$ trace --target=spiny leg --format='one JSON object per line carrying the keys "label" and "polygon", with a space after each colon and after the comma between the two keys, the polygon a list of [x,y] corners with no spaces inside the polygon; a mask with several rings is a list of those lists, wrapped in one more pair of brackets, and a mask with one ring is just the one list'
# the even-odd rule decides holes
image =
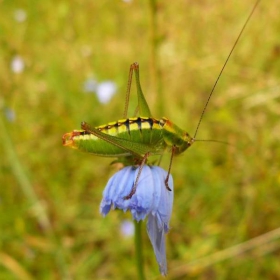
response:
{"label": "spiny leg", "polygon": [[132,79],[133,72],[135,68],[134,62],[130,67],[128,81],[126,94],[125,105],[123,116],[124,119],[128,118],[127,117],[128,108],[130,96],[131,87]]}
{"label": "spiny leg", "polygon": [[139,167],[138,173],[136,179],[132,188],[129,194],[122,199],[126,200],[129,199],[135,194],[138,182],[140,178],[141,173],[146,162],[148,157],[149,157],[150,153],[151,152],[149,152],[145,154]]}
{"label": "spiny leg", "polygon": [[159,166],[160,166],[163,156],[163,155],[162,153],[159,157],[157,164]]}
{"label": "spiny leg", "polygon": [[130,67],[128,81],[126,96],[125,106],[123,116],[125,119],[127,116],[128,108],[130,96],[131,86],[132,81],[133,71],[135,72],[135,76],[136,82],[138,101],[138,105],[136,111],[137,112],[138,111],[140,115],[148,117],[151,117],[151,113],[149,107],[145,98],[142,91],[140,82],[139,65],[137,62],[134,62]]}
{"label": "spiny leg", "polygon": [[135,107],[134,116],[133,114],[134,117],[138,115],[139,110],[139,106],[137,105],[136,109]]}
{"label": "spiny leg", "polygon": [[169,167],[168,169],[168,173],[165,180],[165,185],[168,191],[171,191],[170,187],[168,185],[169,178],[172,164],[173,159],[176,147],[177,146],[172,146],[172,150],[171,155]]}
{"label": "spiny leg", "polygon": [[129,103],[131,87],[133,72],[135,73],[136,87],[137,88],[138,104],[136,110],[136,114],[138,111],[141,116],[152,117],[149,107],[145,98],[142,91],[140,82],[139,65],[136,61],[135,63],[131,64],[129,72],[128,83],[127,88],[125,105],[123,117],[126,118],[127,116],[128,107]]}

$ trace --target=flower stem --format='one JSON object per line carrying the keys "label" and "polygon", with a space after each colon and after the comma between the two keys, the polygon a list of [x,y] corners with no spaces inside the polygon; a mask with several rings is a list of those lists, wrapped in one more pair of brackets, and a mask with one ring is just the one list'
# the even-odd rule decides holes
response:
{"label": "flower stem", "polygon": [[143,280],[145,279],[144,275],[143,264],[143,259],[142,244],[141,231],[142,221],[136,222],[138,221],[134,220],[135,230],[135,246],[136,262],[138,274],[138,278],[139,280]]}

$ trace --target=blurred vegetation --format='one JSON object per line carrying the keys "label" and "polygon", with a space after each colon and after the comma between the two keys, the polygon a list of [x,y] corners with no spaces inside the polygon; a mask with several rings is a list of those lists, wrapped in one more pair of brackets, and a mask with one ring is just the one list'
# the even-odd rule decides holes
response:
{"label": "blurred vegetation", "polygon": [[[78,128],[83,120],[98,126],[122,118],[129,65],[137,60],[140,64],[142,86],[155,117],[166,116],[193,135],[207,97],[232,46],[254,3],[246,1],[161,1],[154,6],[148,1],[1,1],[0,3],[0,139],[1,167],[0,180],[0,279],[132,279],[135,275],[133,238],[124,237],[120,231],[122,221],[130,218],[129,213],[113,212],[104,219],[99,213],[99,205],[105,184],[116,169],[110,165],[111,159],[99,158],[62,147],[61,138],[63,134]],[[251,248],[242,247],[235,253],[217,255],[225,249],[248,241],[280,227],[280,175],[279,170],[280,154],[279,91],[280,61],[280,20],[276,2],[262,1],[250,22],[219,83],[203,119],[197,138],[227,141],[233,145],[225,145],[208,142],[198,142],[185,153],[174,160],[172,170],[175,186],[175,200],[170,232],[167,236],[168,279],[280,279],[280,234],[266,235]],[[109,80],[117,84],[117,93],[108,104],[100,104],[95,94],[84,94],[83,85],[91,77],[100,82]],[[160,277],[151,246],[145,234],[145,271],[148,278]],[[25,66],[19,71],[10,67],[14,58],[21,58]],[[136,104],[134,87],[131,102],[132,111]],[[169,159],[167,155],[162,165],[167,168]]]}

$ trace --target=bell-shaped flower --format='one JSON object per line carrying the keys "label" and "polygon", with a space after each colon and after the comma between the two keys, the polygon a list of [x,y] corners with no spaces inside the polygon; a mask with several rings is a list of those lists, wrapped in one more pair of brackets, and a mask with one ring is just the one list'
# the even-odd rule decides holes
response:
{"label": "bell-shaped flower", "polygon": [[167,272],[166,252],[165,243],[165,233],[167,233],[169,229],[169,222],[171,215],[173,203],[173,180],[170,174],[168,183],[169,191],[164,183],[168,172],[157,166],[149,166],[145,165],[142,170],[136,185],[136,191],[129,199],[125,198],[130,195],[139,172],[139,167],[128,166],[123,168],[111,177],[106,186],[103,193],[103,198],[100,207],[100,211],[104,216],[107,215],[110,210],[116,208],[125,211],[131,211],[133,218],[138,221],[143,220],[148,216],[147,231],[154,250],[161,274],[166,276]]}

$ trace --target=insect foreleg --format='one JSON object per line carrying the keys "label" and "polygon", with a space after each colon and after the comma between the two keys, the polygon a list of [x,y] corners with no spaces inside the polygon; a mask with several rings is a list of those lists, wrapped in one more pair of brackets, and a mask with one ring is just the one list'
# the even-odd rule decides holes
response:
{"label": "insect foreleg", "polygon": [[169,178],[171,170],[172,163],[176,147],[176,146],[173,145],[172,148],[170,160],[168,171],[168,173],[165,180],[165,185],[168,191],[171,191],[170,187],[168,185]]}
{"label": "insect foreleg", "polygon": [[129,199],[135,194],[137,186],[141,173],[146,162],[148,157],[149,157],[150,153],[151,152],[147,152],[144,156],[140,165],[139,168],[137,176],[133,186],[130,192],[127,196],[124,197],[124,201],[125,200]]}

